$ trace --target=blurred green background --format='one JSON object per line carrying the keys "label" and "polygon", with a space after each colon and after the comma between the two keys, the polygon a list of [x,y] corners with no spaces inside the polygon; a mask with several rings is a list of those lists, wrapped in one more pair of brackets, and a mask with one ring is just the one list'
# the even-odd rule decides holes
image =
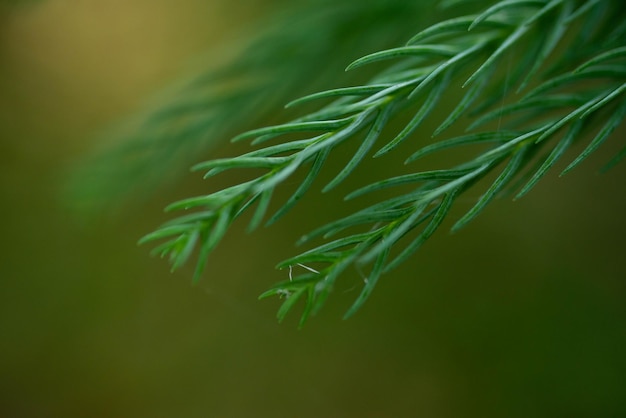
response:
{"label": "blurred green background", "polygon": [[[0,3],[0,365],[0,417],[589,417],[626,417],[626,245],[625,163],[600,176],[596,170],[620,148],[610,143],[564,179],[552,173],[521,201],[498,200],[466,229],[452,236],[441,231],[408,263],[383,279],[365,307],[349,321],[339,319],[358,293],[358,272],[350,272],[325,309],[302,330],[296,330],[297,314],[280,326],[273,318],[279,301],[256,301],[257,296],[270,285],[287,277],[272,266],[295,251],[295,238],[336,215],[338,209],[314,194],[295,212],[271,228],[247,235],[242,221],[213,253],[202,283],[190,286],[191,266],[171,275],[164,261],[147,257],[148,249],[136,247],[136,240],[166,218],[160,209],[173,200],[201,193],[206,185],[193,174],[143,200],[131,200],[114,212],[85,219],[72,210],[62,192],[73,167],[98,145],[102,130],[142,108],[151,96],[191,68],[197,56],[240,35],[251,22],[273,12],[264,2],[117,0],[103,2],[50,0],[23,4]],[[214,154],[232,155],[236,152],[223,144]],[[340,160],[327,172],[336,173]]]}

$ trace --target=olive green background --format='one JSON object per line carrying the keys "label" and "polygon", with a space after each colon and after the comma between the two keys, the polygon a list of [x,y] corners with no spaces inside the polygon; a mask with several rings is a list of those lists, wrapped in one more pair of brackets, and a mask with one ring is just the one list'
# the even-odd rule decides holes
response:
{"label": "olive green background", "polygon": [[[410,262],[383,278],[365,307],[347,322],[340,317],[358,293],[359,271],[348,273],[321,313],[297,331],[297,312],[280,325],[275,322],[276,300],[257,301],[258,294],[288,274],[274,269],[274,264],[297,251],[293,244],[299,235],[344,212],[340,198],[354,183],[335,195],[321,196],[318,187],[295,211],[273,227],[246,234],[244,222],[237,224],[213,254],[200,285],[190,285],[191,265],[171,275],[164,261],[148,257],[148,248],[136,247],[137,239],[167,218],[161,208],[176,199],[202,193],[207,184],[191,174],[147,197],[131,199],[107,213],[86,217],[74,210],[64,191],[73,167],[95,148],[107,127],[139,110],[152,95],[193,67],[198,56],[243,34],[249,22],[272,11],[258,2],[228,2],[144,0],[82,1],[51,0],[18,6],[0,5],[0,417],[37,417],[626,417],[626,237],[625,163],[600,176],[598,170],[620,147],[623,130],[571,174],[559,179],[555,170],[523,200],[500,199],[464,230],[452,235],[441,229]],[[411,143],[368,172],[375,176],[394,172]],[[479,188],[462,199],[451,217],[457,219],[480,193]],[[238,153],[224,144],[201,158]],[[340,168],[341,155],[327,168],[328,179]]]}

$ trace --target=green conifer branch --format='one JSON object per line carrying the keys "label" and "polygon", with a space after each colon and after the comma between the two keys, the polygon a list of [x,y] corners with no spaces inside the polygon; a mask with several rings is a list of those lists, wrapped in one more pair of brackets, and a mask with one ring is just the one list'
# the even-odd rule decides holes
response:
{"label": "green conifer branch", "polygon": [[[350,70],[379,61],[400,61],[364,85],[339,88],[309,95],[287,104],[291,107],[329,97],[336,101],[292,122],[248,131],[233,138],[259,144],[289,135],[290,139],[236,157],[199,163],[193,168],[207,172],[205,178],[231,169],[260,168],[267,172],[247,182],[206,195],[186,199],[168,206],[168,211],[195,210],[199,212],[174,219],[142,239],[141,243],[167,239],[155,250],[161,257],[169,257],[174,269],[187,262],[197,246],[200,250],[194,281],[199,279],[208,255],[240,214],[257,206],[249,226],[254,230],[265,218],[274,189],[301,169],[309,170],[292,197],[269,219],[271,224],[295,206],[316,180],[329,154],[342,142],[364,138],[350,161],[323,190],[328,191],[351,174],[379,140],[384,143],[372,156],[381,158],[402,143],[417,137],[420,125],[458,83],[467,86],[465,94],[433,135],[440,135],[462,121],[467,124],[467,134],[443,139],[416,151],[406,161],[414,165],[423,155],[465,145],[492,144],[491,148],[469,157],[460,165],[432,171],[419,171],[398,177],[381,179],[349,194],[348,199],[402,185],[414,185],[414,189],[363,208],[343,218],[323,226],[300,239],[301,244],[321,235],[326,242],[278,264],[279,269],[315,262],[324,266],[318,271],[309,271],[274,286],[260,297],[279,296],[284,300],[277,317],[282,320],[300,298],[306,301],[300,324],[320,309],[343,271],[352,264],[371,265],[363,290],[345,316],[351,316],[366,301],[382,274],[401,264],[438,230],[460,194],[492,172],[499,174],[476,204],[451,227],[456,231],[476,217],[496,197],[509,188],[516,178],[528,179],[516,196],[524,196],[577,141],[592,136],[585,150],[562,172],[567,173],[600,147],[626,116],[626,25],[612,25],[626,16],[619,1],[533,0],[503,0],[470,16],[454,18],[429,27],[411,38],[407,45],[366,55],[346,67]],[[414,114],[399,133],[391,136],[387,124],[404,109],[411,109]],[[549,149],[537,170],[529,168],[541,149]],[[511,73],[495,70],[506,59],[514,59]],[[623,157],[623,150],[609,165]]]}

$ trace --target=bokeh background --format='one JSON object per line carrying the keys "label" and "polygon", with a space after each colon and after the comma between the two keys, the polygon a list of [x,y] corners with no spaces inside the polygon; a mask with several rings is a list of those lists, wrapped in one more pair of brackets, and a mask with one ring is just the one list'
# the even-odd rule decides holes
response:
{"label": "bokeh background", "polygon": [[[363,309],[347,322],[340,318],[358,292],[358,272],[350,272],[322,312],[299,331],[296,314],[280,325],[274,319],[278,301],[255,299],[270,285],[287,277],[273,265],[297,251],[293,244],[299,235],[336,216],[340,209],[315,192],[292,214],[271,228],[246,235],[244,223],[235,227],[213,254],[201,284],[191,286],[191,266],[171,275],[165,262],[148,257],[148,249],[135,246],[137,239],[167,218],[160,209],[173,200],[201,193],[207,185],[194,175],[172,171],[173,180],[140,199],[131,198],[111,210],[88,215],[74,209],[65,188],[74,171],[102,142],[108,127],[140,111],[159,92],[193,70],[200,57],[220,63],[224,45],[250,33],[250,26],[278,12],[279,2],[204,0],[128,0],[92,1],[46,0],[29,2],[0,2],[0,417],[66,417],[626,417],[626,231],[625,164],[599,176],[596,170],[619,149],[619,141],[610,142],[571,174],[559,179],[556,170],[520,201],[498,200],[462,232],[450,236],[442,228],[409,263],[383,279]],[[237,152],[223,143],[197,159]]]}

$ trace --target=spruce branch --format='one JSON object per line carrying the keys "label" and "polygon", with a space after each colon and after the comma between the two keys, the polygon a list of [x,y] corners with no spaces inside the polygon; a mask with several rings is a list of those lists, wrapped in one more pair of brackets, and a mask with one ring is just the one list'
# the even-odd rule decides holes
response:
{"label": "spruce branch", "polygon": [[[194,281],[199,279],[209,254],[239,215],[255,207],[249,229],[257,228],[265,218],[274,190],[299,170],[309,170],[293,195],[268,219],[271,224],[292,209],[313,184],[333,149],[346,141],[364,138],[347,165],[322,189],[325,193],[349,177],[380,140],[384,143],[372,155],[381,158],[406,141],[415,139],[425,119],[459,83],[467,89],[457,105],[432,135],[442,135],[454,124],[466,123],[466,134],[440,140],[419,149],[405,160],[412,165],[427,154],[468,145],[486,144],[490,147],[455,166],[385,178],[349,193],[347,199],[402,185],[413,185],[413,190],[373,204],[318,228],[300,239],[301,245],[321,236],[326,242],[278,264],[278,269],[311,263],[324,265],[317,271],[309,271],[273,286],[259,297],[279,296],[284,300],[277,314],[281,321],[300,298],[305,300],[301,323],[321,308],[342,273],[352,265],[371,266],[361,292],[345,316],[353,315],[369,297],[380,277],[411,257],[440,227],[459,196],[491,173],[498,174],[472,208],[451,227],[455,232],[480,214],[493,199],[516,185],[515,179],[527,181],[516,194],[516,198],[524,196],[577,141],[592,136],[585,150],[569,164],[562,174],[576,167],[603,144],[626,116],[626,26],[611,26],[625,16],[619,1],[531,0],[503,0],[472,15],[454,18],[434,25],[413,36],[405,46],[375,52],[353,61],[347,71],[381,61],[399,61],[364,85],[332,89],[307,96],[287,104],[293,107],[316,100],[331,98],[335,101],[292,122],[252,130],[236,136],[233,141],[250,140],[254,145],[296,136],[237,157],[204,162],[193,167],[210,177],[230,169],[261,168],[267,172],[247,182],[206,195],[186,199],[168,206],[167,211],[198,210],[170,221],[142,239],[141,243],[166,239],[155,251],[158,255],[169,258],[174,269],[188,261],[196,247],[200,248]],[[406,108],[414,113],[397,135],[389,135],[388,123]],[[497,69],[504,59],[514,59],[515,70],[506,73]],[[548,149],[537,168],[530,165],[544,149]],[[608,165],[613,165],[626,154],[623,150]]]}

